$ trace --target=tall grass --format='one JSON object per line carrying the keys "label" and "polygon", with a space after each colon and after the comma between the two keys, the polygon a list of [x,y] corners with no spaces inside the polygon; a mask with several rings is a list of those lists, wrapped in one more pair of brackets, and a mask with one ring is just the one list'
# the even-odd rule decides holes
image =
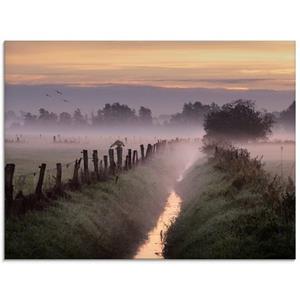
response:
{"label": "tall grass", "polygon": [[205,147],[210,154],[207,162],[203,164],[199,162],[187,175],[177,188],[183,199],[182,210],[177,220],[169,229],[166,236],[163,255],[167,258],[295,258],[295,186],[290,178],[286,184],[279,176],[271,176],[265,170],[260,158],[250,158],[249,152],[244,149],[237,149],[228,145],[219,146]]}
{"label": "tall grass", "polygon": [[176,175],[171,162],[161,159],[157,159],[144,166],[140,166],[131,171],[121,175],[117,184],[113,181],[102,182],[88,186],[78,193],[70,193],[71,197],[57,200],[43,211],[32,211],[19,218],[9,218],[5,225],[5,258],[129,258],[133,256],[140,243],[147,237],[147,233],[154,225],[163,207],[169,191],[169,186],[175,181]]}

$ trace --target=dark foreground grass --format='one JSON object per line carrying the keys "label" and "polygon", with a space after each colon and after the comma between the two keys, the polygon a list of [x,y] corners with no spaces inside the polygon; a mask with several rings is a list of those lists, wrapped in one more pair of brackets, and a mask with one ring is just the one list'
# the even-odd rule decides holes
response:
{"label": "dark foreground grass", "polygon": [[5,229],[5,258],[27,258],[31,259],[40,258],[129,258],[133,256],[138,246],[146,237],[147,233],[154,225],[163,207],[170,186],[175,177],[175,171],[171,172],[171,165],[159,159],[120,176],[117,184],[111,181],[95,184],[85,188],[80,192],[73,192],[70,199],[59,199],[43,211],[32,211],[19,218],[13,218],[6,220]]}
{"label": "dark foreground grass", "polygon": [[268,176],[259,160],[249,158],[247,152],[237,151],[233,148],[226,151],[220,151],[219,155],[215,155],[206,163],[198,162],[178,186],[177,190],[183,199],[182,210],[178,218],[169,229],[165,238],[164,253],[165,258],[283,258],[295,258],[295,190],[292,182],[282,183],[279,178]]}

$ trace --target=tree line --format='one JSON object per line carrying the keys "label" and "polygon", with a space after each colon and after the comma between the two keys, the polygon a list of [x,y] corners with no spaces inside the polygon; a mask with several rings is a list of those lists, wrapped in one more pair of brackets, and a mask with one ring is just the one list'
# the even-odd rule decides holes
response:
{"label": "tree line", "polygon": [[[214,103],[208,104],[203,104],[198,101],[185,103],[181,112],[172,115],[160,125],[185,127],[194,126],[201,127],[203,126],[208,136],[222,135],[223,136],[241,138],[246,136],[251,139],[256,138],[266,138],[271,132],[271,128],[275,125],[290,129],[295,129],[295,101],[285,110],[281,112],[271,113],[258,111],[255,107],[255,102],[250,100],[237,100],[220,106]],[[6,112],[6,120],[12,121],[11,128],[17,128],[23,126],[28,128],[33,127],[49,127],[53,126],[66,127],[77,127],[81,128],[88,127],[139,125],[148,126],[153,126],[155,124],[151,109],[143,106],[139,108],[138,112],[127,105],[116,102],[112,104],[106,103],[102,109],[98,109],[95,113],[91,113],[90,116],[83,114],[78,107],[72,114],[68,112],[62,112],[58,114],[49,111],[43,108],[39,109],[38,114],[34,114],[30,112],[22,112],[21,116],[19,119],[13,111]]]}
{"label": "tree line", "polygon": [[[43,108],[39,109],[37,114],[30,112],[21,112],[21,117],[18,117],[14,111],[10,111],[6,112],[6,120],[13,122],[12,127],[18,127],[22,126],[27,127],[60,125],[64,127],[73,126],[85,127],[86,126],[92,126],[131,125],[142,125],[151,126],[158,122],[154,122],[156,118],[153,118],[151,109],[143,106],[139,108],[138,112],[127,105],[116,102],[112,104],[106,103],[102,109],[98,109],[95,113],[85,114],[78,108],[72,113],[66,112],[62,112],[58,114],[49,111]],[[190,126],[188,125],[202,126],[205,116],[216,108],[216,104],[207,105],[197,101],[193,103],[185,103],[181,112],[169,116],[168,120],[163,121],[160,125],[169,126]]]}
{"label": "tree line", "polygon": [[26,127],[47,126],[74,127],[100,126],[107,125],[109,126],[114,125],[135,125],[139,124],[144,125],[152,125],[153,119],[151,109],[141,106],[137,114],[135,110],[126,105],[115,102],[117,103],[107,104],[102,109],[98,109],[96,113],[91,113],[89,117],[88,114],[83,114],[81,110],[78,108],[72,113],[66,112],[62,112],[58,114],[49,111],[43,108],[39,109],[37,114],[30,112],[22,112],[19,118],[14,111],[8,111],[5,116],[7,121],[12,121],[11,127],[15,128],[23,126]]}

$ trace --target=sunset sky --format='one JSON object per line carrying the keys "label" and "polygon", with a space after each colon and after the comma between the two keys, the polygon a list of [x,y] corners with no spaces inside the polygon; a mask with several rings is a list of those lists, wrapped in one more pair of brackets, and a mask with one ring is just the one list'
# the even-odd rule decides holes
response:
{"label": "sunset sky", "polygon": [[97,86],[111,84],[125,84],[188,88],[192,87],[219,88],[242,90],[253,89],[294,90],[295,80],[295,42],[290,42],[5,42],[5,79],[7,84],[24,85],[58,84],[72,86]]}

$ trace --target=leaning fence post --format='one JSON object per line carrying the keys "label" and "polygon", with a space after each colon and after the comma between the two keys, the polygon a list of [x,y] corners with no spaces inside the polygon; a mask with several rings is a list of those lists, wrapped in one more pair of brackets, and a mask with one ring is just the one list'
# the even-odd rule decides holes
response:
{"label": "leaning fence post", "polygon": [[38,182],[36,188],[35,194],[39,196],[42,194],[42,189],[44,178],[46,168],[46,164],[44,163],[42,163],[40,167],[39,166],[40,170]]}
{"label": "leaning fence post", "polygon": [[7,214],[8,212],[8,215],[11,211],[13,200],[13,179],[15,167],[15,164],[7,164],[5,168],[5,197],[6,203],[5,208]]}
{"label": "leaning fence post", "polygon": [[99,176],[98,161],[99,161],[98,158],[98,152],[97,150],[93,150],[93,156],[94,170],[96,177],[97,180],[99,180]]}
{"label": "leaning fence post", "polygon": [[57,171],[56,178],[56,183],[55,187],[57,191],[61,191],[62,183],[62,165],[61,163],[57,163],[56,166]]}
{"label": "leaning fence post", "polygon": [[84,169],[84,179],[86,183],[89,183],[89,177],[88,162],[88,151],[84,149],[82,153],[83,153],[83,157]]}

